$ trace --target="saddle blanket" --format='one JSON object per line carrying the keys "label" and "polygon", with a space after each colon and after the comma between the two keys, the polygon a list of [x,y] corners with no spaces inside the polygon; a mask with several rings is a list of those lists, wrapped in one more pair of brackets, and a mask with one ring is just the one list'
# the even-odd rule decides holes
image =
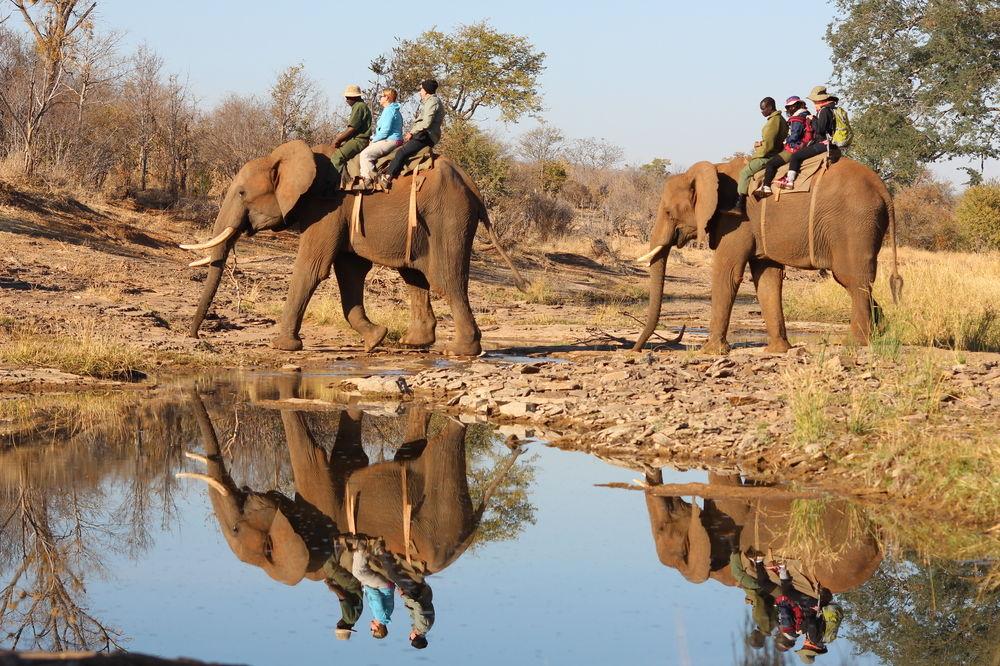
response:
{"label": "saddle blanket", "polygon": [[[803,163],[801,172],[797,176],[793,189],[785,190],[772,186],[775,193],[780,196],[794,193],[810,191],[814,177],[819,171],[827,157],[826,153],[809,158]],[[765,177],[763,169],[751,178],[749,190],[755,192]],[[782,178],[787,174],[789,167],[786,163],[778,169],[775,179]]]}

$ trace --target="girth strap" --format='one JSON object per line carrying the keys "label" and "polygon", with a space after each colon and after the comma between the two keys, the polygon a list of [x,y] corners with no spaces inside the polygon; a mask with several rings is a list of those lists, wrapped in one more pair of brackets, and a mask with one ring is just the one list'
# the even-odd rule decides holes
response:
{"label": "girth strap", "polygon": [[760,221],[761,254],[767,257],[766,229],[765,227],[766,217],[767,204],[769,197],[765,197],[762,201],[761,206]]}
{"label": "girth strap", "polygon": [[418,162],[414,169],[412,177],[409,205],[408,219],[405,252],[405,259],[408,263],[412,258],[412,246],[413,234],[418,225],[417,212],[416,196],[418,188],[418,176],[420,169],[420,163]]}
{"label": "girth strap", "polygon": [[823,164],[817,174],[815,182],[811,190],[811,196],[808,217],[808,245],[810,262],[811,268],[818,268],[816,261],[814,236],[815,234],[815,207],[818,190],[819,191],[823,176],[827,169],[828,161],[824,160]]}
{"label": "girth strap", "polygon": [[361,222],[362,202],[363,192],[358,191],[356,195],[353,208],[352,215],[350,240],[353,246],[353,240],[357,235],[362,233]]}

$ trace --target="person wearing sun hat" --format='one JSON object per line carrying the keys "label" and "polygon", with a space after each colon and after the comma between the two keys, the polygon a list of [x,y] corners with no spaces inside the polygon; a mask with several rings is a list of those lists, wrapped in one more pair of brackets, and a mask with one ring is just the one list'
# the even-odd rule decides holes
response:
{"label": "person wearing sun hat", "polygon": [[372,113],[368,106],[362,99],[362,93],[359,86],[352,84],[346,87],[344,94],[346,103],[351,109],[347,127],[334,138],[333,143],[335,150],[330,159],[333,165],[339,172],[348,161],[368,146],[372,130]]}
{"label": "person wearing sun hat", "polygon": [[789,161],[789,170],[783,182],[777,184],[784,189],[793,189],[795,180],[803,162],[808,158],[825,153],[829,150],[830,142],[837,128],[837,122],[833,111],[839,99],[828,93],[825,86],[814,86],[807,98],[814,103],[815,110],[811,143],[801,150],[795,153]]}

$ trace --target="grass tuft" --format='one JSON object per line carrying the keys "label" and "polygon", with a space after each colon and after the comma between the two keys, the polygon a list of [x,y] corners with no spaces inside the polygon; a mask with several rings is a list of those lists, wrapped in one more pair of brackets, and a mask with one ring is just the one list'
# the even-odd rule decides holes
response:
{"label": "grass tuft", "polygon": [[29,329],[15,329],[6,336],[7,340],[0,347],[0,363],[16,367],[51,367],[67,373],[104,379],[132,380],[150,368],[150,352],[131,345],[114,333],[90,322],[83,324],[74,336],[41,334]]}

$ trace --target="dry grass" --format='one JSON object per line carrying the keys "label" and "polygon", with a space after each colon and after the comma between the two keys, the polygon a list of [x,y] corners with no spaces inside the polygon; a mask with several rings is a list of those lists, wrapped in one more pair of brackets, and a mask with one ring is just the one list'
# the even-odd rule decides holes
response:
{"label": "dry grass", "polygon": [[0,363],[8,366],[37,368],[48,367],[73,374],[108,379],[133,379],[138,373],[147,371],[152,365],[151,353],[146,350],[131,345],[114,332],[93,322],[81,322],[74,335],[60,335],[41,334],[32,329],[16,328],[3,334],[0,346]]}
{"label": "dry grass", "polygon": [[[875,286],[875,297],[884,308],[890,338],[897,338],[901,344],[920,345],[975,351],[1000,351],[1000,252],[980,253],[930,252],[904,248],[900,253],[900,272],[905,280],[902,301],[894,305],[888,290],[888,276],[891,270],[889,252],[883,252],[880,258],[879,279]],[[850,300],[845,290],[831,279],[815,283],[793,282],[787,284],[785,290],[785,312],[790,320],[847,322],[849,318]]]}
{"label": "dry grass", "polygon": [[955,414],[943,413],[942,407],[952,390],[946,382],[946,374],[929,354],[909,353],[898,359],[886,359],[875,353],[864,352],[874,381],[845,392],[843,374],[830,372],[821,354],[814,363],[785,373],[786,396],[794,426],[791,441],[810,455],[823,451],[832,462],[848,470],[871,488],[883,489],[898,498],[915,497],[949,512],[960,506],[966,521],[992,527],[1000,513],[1000,442],[991,416],[975,412],[958,419]]}
{"label": "dry grass", "polygon": [[[370,303],[364,308],[370,320],[375,323],[386,326],[389,330],[387,340],[395,342],[402,338],[406,331],[409,321],[409,313],[407,304],[397,303]],[[318,325],[335,325],[346,331],[353,331],[345,319],[339,297],[319,296],[313,298],[310,302],[306,312],[305,318],[308,322]],[[282,304],[278,303],[279,312]]]}

